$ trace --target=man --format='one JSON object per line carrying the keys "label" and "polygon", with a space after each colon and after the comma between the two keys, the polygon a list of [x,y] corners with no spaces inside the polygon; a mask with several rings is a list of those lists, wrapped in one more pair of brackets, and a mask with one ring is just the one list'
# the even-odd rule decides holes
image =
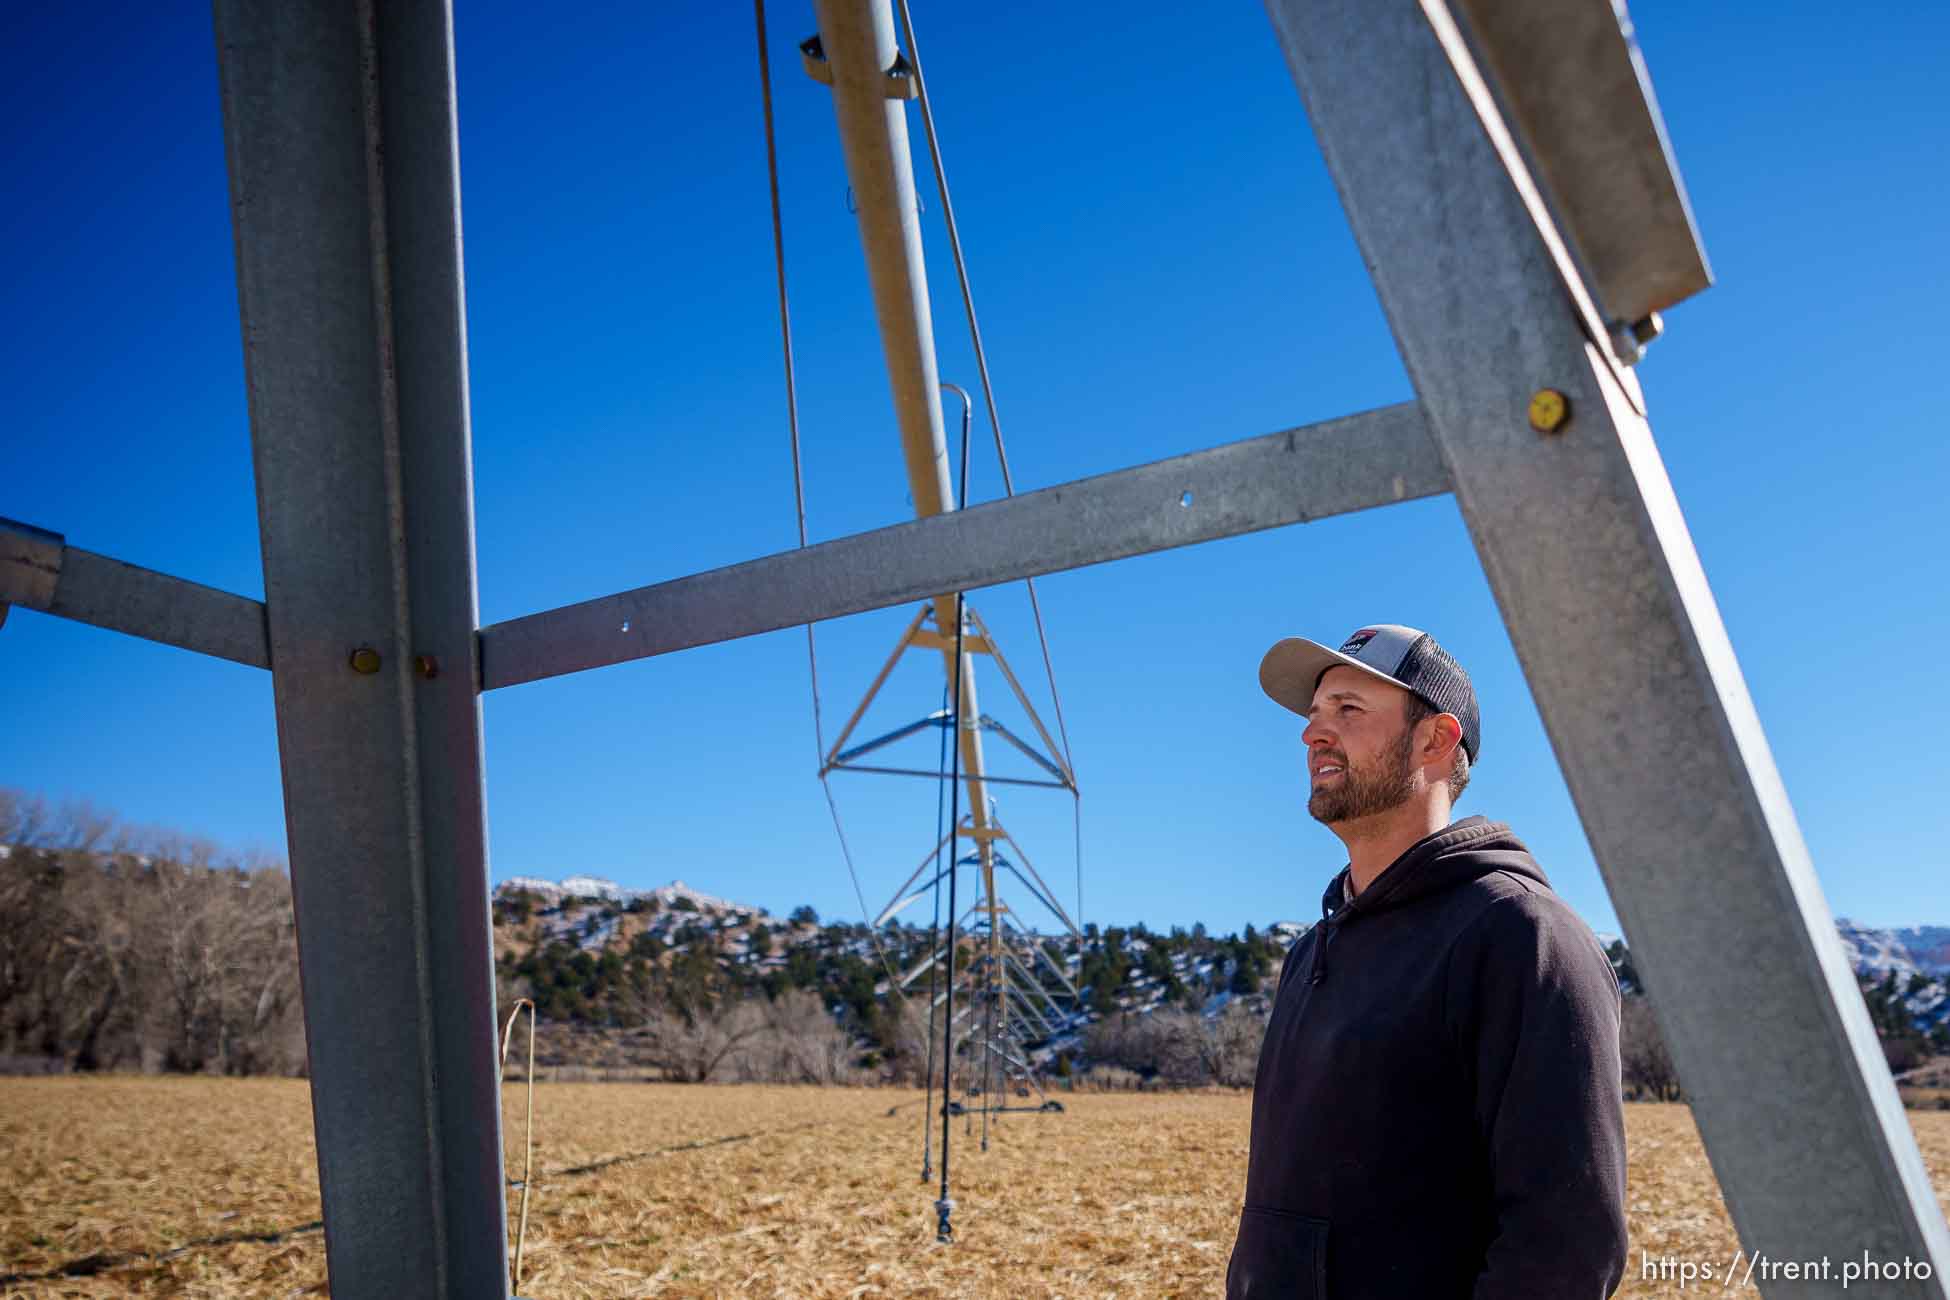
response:
{"label": "man", "polygon": [[1591,930],[1553,893],[1542,871],[1508,827],[1476,816],[1449,824],[1478,752],[1478,706],[1467,674],[1430,636],[1411,628],[1380,624],[1359,630],[1336,650],[1297,637],[1277,642],[1262,660],[1259,680],[1270,698],[1308,719],[1303,735],[1312,787],[1307,809],[1345,843],[1349,861],[1325,889],[1322,920],[1288,952],[1258,1065],[1244,1210],[1228,1270],[1227,1299],[1600,1300],[1619,1284],[1626,1262],[1625,1165],[1618,1048],[1619,986]]}

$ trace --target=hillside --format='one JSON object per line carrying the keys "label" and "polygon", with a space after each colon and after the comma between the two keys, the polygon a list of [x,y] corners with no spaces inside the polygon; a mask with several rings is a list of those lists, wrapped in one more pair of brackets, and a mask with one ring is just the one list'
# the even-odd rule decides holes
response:
{"label": "hillside", "polygon": [[[889,970],[909,970],[931,947],[923,928],[827,923],[803,906],[784,917],[682,883],[635,891],[589,874],[558,882],[516,877],[494,891],[494,949],[501,1006],[531,995],[539,1011],[544,1062],[672,1077],[834,1082],[915,1079],[927,1057],[926,974],[903,1000],[887,996]],[[110,822],[78,824],[57,836],[15,816],[11,843],[0,840],[0,1071],[126,1070],[247,1074],[303,1072],[305,1052],[289,879],[275,864],[227,858],[198,843],[151,835],[136,848],[108,847]],[[1212,935],[1203,928],[1087,927],[1083,939],[1047,939],[1044,954],[1082,996],[1028,1051],[1052,1075],[1119,1068],[1136,1080],[1245,1082],[1267,1001],[1266,986],[1307,922],[1284,921],[1236,935]],[[1909,1077],[1950,1051],[1950,926],[1868,927],[1843,919],[1837,926],[1892,1069]],[[1629,999],[1626,1046],[1647,1092],[1660,1096],[1676,1087],[1643,997]],[[1641,988],[1632,952],[1615,938],[1607,949],[1628,995]]]}
{"label": "hillside", "polygon": [[[559,1026],[549,1053],[567,1065],[576,1051],[599,1053],[605,1064],[671,1068],[672,1040],[686,1039],[756,1001],[772,1006],[791,995],[814,999],[858,1048],[858,1069],[915,1078],[926,1047],[925,982],[915,981],[906,1000],[889,999],[890,975],[912,969],[931,948],[926,928],[891,924],[876,932],[859,923],[823,924],[809,906],[781,919],[764,910],[701,893],[679,881],[655,890],[629,890],[601,878],[582,876],[556,883],[523,877],[507,880],[495,893],[495,951],[504,1000],[531,996],[542,1018]],[[1091,1034],[1100,1023],[1168,1011],[1210,1027],[1239,1014],[1264,1015],[1266,982],[1303,925],[1285,923],[1262,933],[1211,937],[1202,925],[1161,935],[1141,927],[1086,928],[1084,939],[1045,940],[1051,966],[1064,971],[1083,996],[1073,1013],[1056,1019],[1048,1036],[1028,1046],[1031,1060],[1058,1072],[1104,1051]],[[1045,971],[1045,988],[1060,992],[1060,981]]]}
{"label": "hillside", "polygon": [[[671,1012],[693,1025],[754,998],[774,1002],[790,991],[813,995],[859,1050],[859,1068],[891,1077],[911,1077],[925,1046],[925,1023],[902,1024],[887,996],[887,967],[905,971],[928,950],[925,930],[891,925],[877,934],[858,924],[825,924],[807,907],[782,920],[761,909],[704,894],[678,881],[655,890],[632,891],[600,877],[576,876],[558,883],[523,877],[507,881],[496,890],[496,953],[507,996],[532,995],[545,1019],[556,1023],[551,1061],[647,1068],[668,1055],[644,1026]],[[1288,948],[1311,927],[1308,922],[1283,921],[1238,935],[1211,936],[1201,924],[1160,934],[1143,927],[1086,928],[1084,940],[1049,940],[1049,949],[1084,995],[1076,1013],[1029,1049],[1032,1060],[1054,1072],[1111,1064],[1147,1078],[1176,1072],[1167,1039],[1204,1034],[1206,1057],[1223,1061],[1258,1043],[1233,1020],[1263,1021],[1270,982]],[[1842,920],[1838,928],[1893,1071],[1912,1071],[1950,1049],[1950,927],[1877,929]],[[1655,1024],[1640,1006],[1628,1006],[1625,1046],[1629,1073],[1638,1072],[1654,1095],[1677,1087]],[[1623,990],[1641,1004],[1642,984],[1629,947],[1620,936],[1601,935]],[[1237,1061],[1207,1070],[1206,1080],[1241,1073]],[[1157,1033],[1141,1027],[1159,1015]]]}

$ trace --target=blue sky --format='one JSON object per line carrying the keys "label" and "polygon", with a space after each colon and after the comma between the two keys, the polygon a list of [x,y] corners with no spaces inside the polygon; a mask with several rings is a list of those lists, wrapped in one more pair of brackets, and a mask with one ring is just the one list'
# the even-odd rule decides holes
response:
{"label": "blue sky", "polygon": [[[1719,286],[1675,311],[1642,368],[1659,441],[1834,911],[1871,923],[1950,922],[1941,648],[1949,639],[1945,336],[1945,10],[1923,6],[1658,2],[1632,7]],[[751,13],[736,6],[591,5],[550,23],[523,5],[460,3],[456,18],[482,616],[487,622],[788,548],[794,529]],[[1018,487],[1041,486],[1411,396],[1264,15],[1253,5],[1208,8],[1192,27],[1178,6],[920,5],[921,35]],[[0,213],[12,259],[0,321],[0,514],[64,532],[72,544],[252,596],[262,595],[212,35],[207,8],[151,6],[112,22],[8,11],[0,58],[12,200]],[[1473,671],[1485,715],[1482,761],[1462,809],[1510,821],[1595,928],[1617,922],[1455,507],[1446,498],[1055,576],[1041,586],[1082,786],[1084,912],[1090,920],[1216,927],[1313,915],[1339,844],[1305,816],[1298,723],[1259,695],[1258,656],[1283,634],[1336,638],[1369,621],[1429,628]],[[815,778],[803,634],[791,631],[490,694],[484,705],[493,875],[595,872],[644,886],[673,878],[766,906],[858,915]],[[284,829],[268,675],[19,610],[0,629],[0,784],[94,801],[126,817],[281,853]],[[770,7],[811,531],[827,538],[908,518],[901,459],[827,92],[800,73],[795,43],[814,29],[810,2]],[[936,800],[927,783],[849,775],[835,784],[872,908],[933,843]],[[819,628],[828,731],[849,711],[911,611],[879,611]],[[1048,792],[1004,792],[1000,812],[1038,868],[1073,889],[1069,804]],[[943,377],[976,386],[935,203],[926,217]],[[1019,586],[974,598],[1040,700],[1035,636]],[[922,660],[896,676],[869,724],[903,722],[939,701],[939,671]],[[970,498],[998,496],[1001,482],[979,425]]]}

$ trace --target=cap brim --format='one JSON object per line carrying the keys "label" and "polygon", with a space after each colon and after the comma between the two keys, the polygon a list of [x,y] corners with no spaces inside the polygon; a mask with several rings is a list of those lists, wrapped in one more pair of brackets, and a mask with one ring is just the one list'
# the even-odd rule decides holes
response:
{"label": "cap brim", "polygon": [[1259,668],[1260,685],[1267,695],[1278,704],[1303,717],[1308,716],[1319,677],[1329,669],[1338,666],[1351,667],[1400,689],[1408,689],[1403,683],[1351,657],[1308,639],[1293,637],[1276,642],[1266,653]]}

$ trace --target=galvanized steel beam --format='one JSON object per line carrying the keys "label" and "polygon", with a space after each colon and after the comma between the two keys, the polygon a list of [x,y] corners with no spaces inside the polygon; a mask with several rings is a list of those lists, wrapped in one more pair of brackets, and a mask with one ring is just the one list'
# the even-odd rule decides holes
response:
{"label": "galvanized steel beam", "polygon": [[1588,274],[1609,325],[1628,327],[1711,286],[1712,279],[1636,39],[1623,6],[1555,0],[1461,0],[1474,50],[1500,97],[1500,101]]}
{"label": "galvanized steel beam", "polygon": [[62,536],[0,517],[0,609],[11,604],[260,668],[269,668],[269,648],[263,603],[65,545]]}
{"label": "galvanized steel beam", "polygon": [[445,4],[381,6],[317,0],[217,0],[215,16],[278,729],[331,1291],[342,1298],[506,1296],[507,1267],[475,632],[477,621],[450,8]]}
{"label": "galvanized steel beam", "polygon": [[[1650,430],[1584,328],[1520,177],[1471,85],[1482,79],[1441,0],[1270,0],[1268,8],[1445,463],[1481,559],[1685,1083],[1710,1158],[1745,1249],[1777,1258],[1904,1259],[1933,1269],[1933,1279],[1878,1283],[1877,1295],[1944,1297],[1950,1239]],[[1568,398],[1569,422],[1529,421],[1532,397],[1546,389]],[[1769,1279],[1768,1296],[1825,1294],[1835,1284]]]}
{"label": "galvanized steel beam", "polygon": [[926,598],[944,590],[973,590],[1034,576],[1439,494],[1448,490],[1448,476],[1433,448],[1417,404],[1405,403],[1194,453],[498,623],[481,631],[483,689],[498,688]]}

